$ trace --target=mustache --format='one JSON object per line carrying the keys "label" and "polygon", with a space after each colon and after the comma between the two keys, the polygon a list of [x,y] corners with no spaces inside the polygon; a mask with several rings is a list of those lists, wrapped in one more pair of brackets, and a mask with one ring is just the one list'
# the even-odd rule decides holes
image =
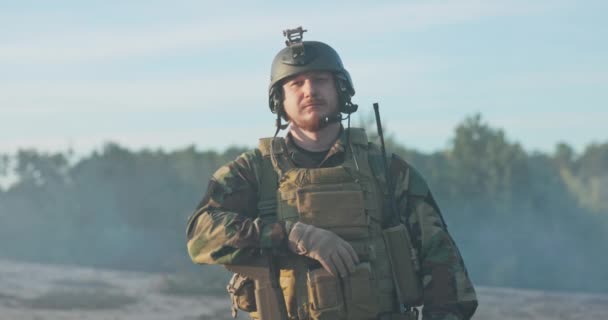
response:
{"label": "mustache", "polygon": [[311,105],[325,105],[326,103],[327,102],[323,99],[308,99],[310,100],[303,101],[301,104],[302,107],[305,107]]}

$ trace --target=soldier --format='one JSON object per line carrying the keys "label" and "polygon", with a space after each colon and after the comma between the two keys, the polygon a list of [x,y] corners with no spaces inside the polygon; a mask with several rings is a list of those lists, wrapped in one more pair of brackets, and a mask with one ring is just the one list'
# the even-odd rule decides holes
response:
{"label": "soldier", "polygon": [[[286,30],[287,46],[276,55],[272,64],[269,97],[270,110],[277,115],[277,130],[274,137],[261,139],[258,148],[245,153],[216,171],[198,208],[188,222],[187,247],[193,262],[201,264],[223,264],[236,273],[229,285],[235,314],[237,308],[247,311],[253,319],[418,319],[416,306],[423,306],[422,319],[470,319],[477,307],[476,295],[461,256],[447,229],[438,207],[423,178],[410,164],[393,155],[386,175],[382,154],[378,146],[369,142],[363,129],[342,127],[343,113],[347,119],[358,108],[350,101],[355,92],[350,76],[335,50],[323,42],[302,41],[303,29]],[[287,127],[280,120],[286,120],[290,126],[285,138],[276,137],[279,130]]]}

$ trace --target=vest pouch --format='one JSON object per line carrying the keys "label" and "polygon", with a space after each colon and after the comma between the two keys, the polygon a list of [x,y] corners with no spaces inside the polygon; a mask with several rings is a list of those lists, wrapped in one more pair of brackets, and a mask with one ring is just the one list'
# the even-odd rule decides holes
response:
{"label": "vest pouch", "polygon": [[422,293],[420,280],[417,273],[418,269],[418,261],[410,240],[408,231],[404,224],[400,224],[383,230],[383,237],[386,245],[387,251],[393,274],[393,279],[401,298],[401,303],[409,307],[421,305],[422,300]]}
{"label": "vest pouch", "polygon": [[369,236],[368,226],[363,193],[358,185],[354,183],[342,183],[340,184],[314,185],[308,185],[297,190],[297,209],[300,216],[300,221],[331,231],[335,233],[346,240],[352,240],[366,238]]}
{"label": "vest pouch", "polygon": [[375,294],[375,286],[370,264],[366,262],[358,265],[353,273],[349,277],[345,279],[344,283],[346,299],[346,307],[348,314],[348,319],[353,320],[376,319],[379,311],[377,300],[377,296]]}
{"label": "vest pouch", "polygon": [[227,287],[227,290],[230,295],[232,303],[233,317],[236,313],[236,309],[239,309],[243,311],[250,312],[256,311],[255,288],[253,280],[242,275],[237,273],[235,273],[231,279]]}
{"label": "vest pouch", "polygon": [[319,268],[307,272],[307,286],[310,305],[310,315],[312,320],[326,320],[343,319],[345,318],[344,301],[340,284],[339,278],[333,276],[323,268]]}

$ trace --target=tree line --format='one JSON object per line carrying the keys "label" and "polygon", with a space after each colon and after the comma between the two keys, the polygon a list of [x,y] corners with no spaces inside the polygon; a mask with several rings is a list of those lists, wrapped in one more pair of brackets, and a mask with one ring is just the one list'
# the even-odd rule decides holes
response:
{"label": "tree line", "polygon": [[[510,141],[503,130],[491,127],[478,114],[463,120],[454,130],[449,147],[437,152],[423,153],[400,144],[391,136],[387,136],[387,147],[415,166],[426,178],[438,202],[449,229],[459,246],[475,284],[559,290],[607,291],[608,249],[608,143],[588,145],[580,154],[564,143],[558,144],[552,153],[528,152],[516,142]],[[48,263],[73,264],[147,271],[173,271],[193,267],[185,251],[185,222],[204,194],[208,180],[217,168],[239,155],[245,148],[231,147],[221,152],[200,151],[193,147],[173,151],[149,150],[133,151],[114,143],[108,143],[99,150],[75,160],[71,152],[46,153],[35,150],[22,150],[10,155],[0,155],[0,177],[17,176],[16,182],[0,190],[0,257]],[[373,126],[367,132],[375,139]]]}

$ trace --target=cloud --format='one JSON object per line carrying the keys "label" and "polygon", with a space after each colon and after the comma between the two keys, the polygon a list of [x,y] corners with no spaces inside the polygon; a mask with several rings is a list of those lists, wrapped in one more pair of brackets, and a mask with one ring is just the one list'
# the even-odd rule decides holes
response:
{"label": "cloud", "polygon": [[67,34],[44,34],[35,39],[18,43],[0,45],[0,62],[5,63],[17,62],[22,63],[69,63],[141,56],[156,55],[178,50],[200,48],[205,49],[229,41],[254,38],[262,34],[259,26],[256,30],[242,28],[236,25],[225,22],[215,22],[211,23],[179,25],[168,28],[148,27],[144,30],[131,30],[127,29],[115,30],[98,30],[80,31]]}
{"label": "cloud", "polygon": [[600,70],[595,70],[591,71],[585,70],[551,70],[553,71],[533,72],[522,72],[510,75],[489,83],[494,87],[506,87],[518,89],[555,89],[579,87],[594,86],[599,86],[608,87],[608,71]]}
{"label": "cloud", "polygon": [[47,151],[51,152],[73,150],[80,154],[85,154],[101,147],[108,142],[114,142],[134,150],[138,150],[143,148],[172,150],[194,145],[203,150],[211,149],[222,150],[231,145],[245,145],[254,146],[257,142],[257,137],[269,136],[273,134],[273,127],[265,123],[246,124],[236,127],[231,127],[229,130],[215,126],[206,126],[204,120],[198,128],[191,128],[167,127],[163,130],[145,130],[133,131],[128,128],[118,128],[105,132],[86,132],[76,135],[59,134],[51,132],[43,136],[15,137],[6,137],[0,138],[0,153],[10,154],[19,149],[34,148],[40,151]]}
{"label": "cloud", "polygon": [[[520,1],[491,1],[460,0],[456,1],[434,1],[400,2],[370,7],[357,7],[352,11],[347,10],[343,21],[339,21],[340,30],[348,30],[353,32],[345,32],[344,36],[375,33],[390,33],[400,31],[416,31],[435,26],[442,26],[466,23],[488,18],[525,14],[542,10],[547,8],[547,4],[530,4]],[[328,27],[332,24],[331,19],[327,19],[321,22],[329,29],[338,29]]]}
{"label": "cloud", "polygon": [[[524,118],[521,114],[509,114],[507,115],[488,112],[489,116],[484,116],[490,119],[491,125],[496,125],[503,128],[508,127],[509,129],[530,131],[539,130],[548,130],[554,133],[558,133],[563,136],[576,135],[577,128],[586,128],[585,132],[595,131],[598,136],[605,131],[606,121],[608,118],[608,111],[597,110],[593,111],[588,110],[582,113],[577,110],[565,111],[559,111],[555,110],[548,112],[545,110],[529,110]],[[604,133],[604,138],[608,138]]]}
{"label": "cloud", "polygon": [[[164,110],[212,109],[221,106],[236,106],[265,105],[268,79],[267,70],[241,72],[229,72],[193,75],[189,73],[167,77],[159,77],[123,80],[119,79],[99,80],[92,79],[86,80],[47,79],[18,81],[5,80],[0,82],[3,93],[0,97],[0,112],[16,114],[81,111],[85,110],[110,112]],[[424,91],[424,85],[421,81],[425,75],[442,69],[445,64],[439,57],[410,57],[406,63],[399,59],[387,59],[374,63],[363,60],[354,61],[348,68],[352,75],[356,88],[361,89],[357,97],[378,96],[394,93],[405,87],[410,90]],[[377,81],[380,74],[383,81]]]}
{"label": "cloud", "polygon": [[409,95],[416,94],[416,95],[433,93],[434,86],[429,86],[429,78],[434,74],[443,71],[450,66],[446,61],[437,56],[417,56],[410,54],[405,57],[401,56],[397,57],[385,58],[379,61],[361,60],[356,60],[346,66],[351,75],[357,94],[357,99],[364,97],[401,96],[407,91]]}
{"label": "cloud", "polygon": [[[235,67],[235,71],[209,74],[186,72],[176,75],[156,75],[151,77],[129,74],[132,79],[126,80],[108,70],[103,79],[64,79],[58,70],[72,71],[71,76],[82,74],[81,68],[86,65],[87,71],[100,69],[115,61],[128,65],[140,63],[140,58],[174,56],[183,53],[204,54],[206,50],[238,48],[237,56],[257,61],[258,57],[246,50],[254,45],[261,48],[274,46],[272,52],[281,47],[280,29],[301,24],[310,30],[309,39],[322,39],[353,50],[371,39],[397,37],[406,32],[421,32],[430,28],[472,23],[493,18],[534,14],[558,6],[554,2],[494,1],[418,1],[379,3],[372,6],[357,2],[292,7],[285,5],[274,7],[247,8],[246,14],[237,14],[227,9],[216,15],[207,3],[191,10],[193,14],[184,19],[167,18],[163,23],[112,24],[103,20],[85,24],[87,17],[75,22],[64,22],[58,27],[48,23],[59,17],[53,15],[48,22],[38,12],[39,25],[28,26],[29,31],[0,42],[0,70],[17,70],[20,65],[34,70],[51,66],[52,72],[21,76],[4,74],[0,79],[0,116],[12,114],[40,117],[53,113],[87,112],[123,115],[129,112],[197,110],[215,112],[220,108],[265,108],[268,77],[266,59],[263,68],[250,64],[246,71]],[[449,72],[450,61],[441,56],[415,56],[412,52],[379,52],[380,58],[356,57],[351,61],[345,61],[357,88],[357,100],[369,104],[365,97],[393,97],[418,95],[416,103],[427,105],[433,102],[434,117],[424,114],[415,114],[416,121],[391,124],[404,142],[419,141],[423,150],[443,145],[462,115],[462,110],[445,115],[439,120],[436,115],[470,102],[451,98],[464,89],[457,84],[445,84],[444,72]],[[117,130],[114,136],[95,132],[69,136],[34,136],[0,142],[3,147],[27,145],[62,149],[72,141],[79,147],[98,145],[103,141],[113,139],[135,147],[148,144],[177,146],[192,140],[190,136],[217,136],[217,132],[185,131],[154,133],[142,127],[143,133]],[[557,88],[560,83],[564,85],[606,84],[606,73],[557,72],[548,74],[529,73],[494,81],[486,81],[479,87],[490,89],[500,86],[546,86]],[[250,132],[230,122],[236,141],[249,141],[258,131]],[[231,57],[225,55],[221,63],[231,64]],[[267,128],[259,130],[260,135],[268,135]],[[134,12],[122,12],[125,18]],[[475,86],[473,95],[480,95]]]}
{"label": "cloud", "polygon": [[206,50],[216,46],[235,47],[242,46],[242,42],[268,39],[270,35],[275,35],[286,26],[291,26],[299,20],[318,34],[325,34],[344,39],[357,39],[362,35],[384,34],[398,31],[423,29],[432,26],[457,24],[492,17],[523,14],[545,6],[516,1],[516,2],[460,0],[456,1],[407,2],[403,3],[378,4],[371,7],[354,4],[339,8],[344,14],[336,15],[333,10],[327,10],[313,6],[290,11],[288,7],[272,8],[262,8],[244,15],[231,12],[219,17],[203,13],[211,10],[202,10],[199,19],[191,18],[192,22],[183,22],[169,21],[169,25],[158,26],[153,24],[128,26],[123,24],[118,27],[101,23],[91,25],[75,25],[70,29],[47,29],[44,23],[40,24],[35,32],[27,32],[25,39],[18,39],[0,44],[0,64],[21,63],[63,64],[164,54],[181,50]]}
{"label": "cloud", "polygon": [[185,110],[194,108],[201,109],[207,108],[211,110],[219,106],[232,105],[248,106],[253,102],[265,103],[267,86],[267,74],[252,73],[235,75],[229,74],[215,75],[206,75],[199,77],[141,79],[137,81],[114,80],[82,81],[32,81],[17,83],[4,82],[0,84],[4,92],[0,97],[0,112],[21,114],[26,113],[63,112],[89,110],[119,111],[136,110],[146,111],[153,110]]}

